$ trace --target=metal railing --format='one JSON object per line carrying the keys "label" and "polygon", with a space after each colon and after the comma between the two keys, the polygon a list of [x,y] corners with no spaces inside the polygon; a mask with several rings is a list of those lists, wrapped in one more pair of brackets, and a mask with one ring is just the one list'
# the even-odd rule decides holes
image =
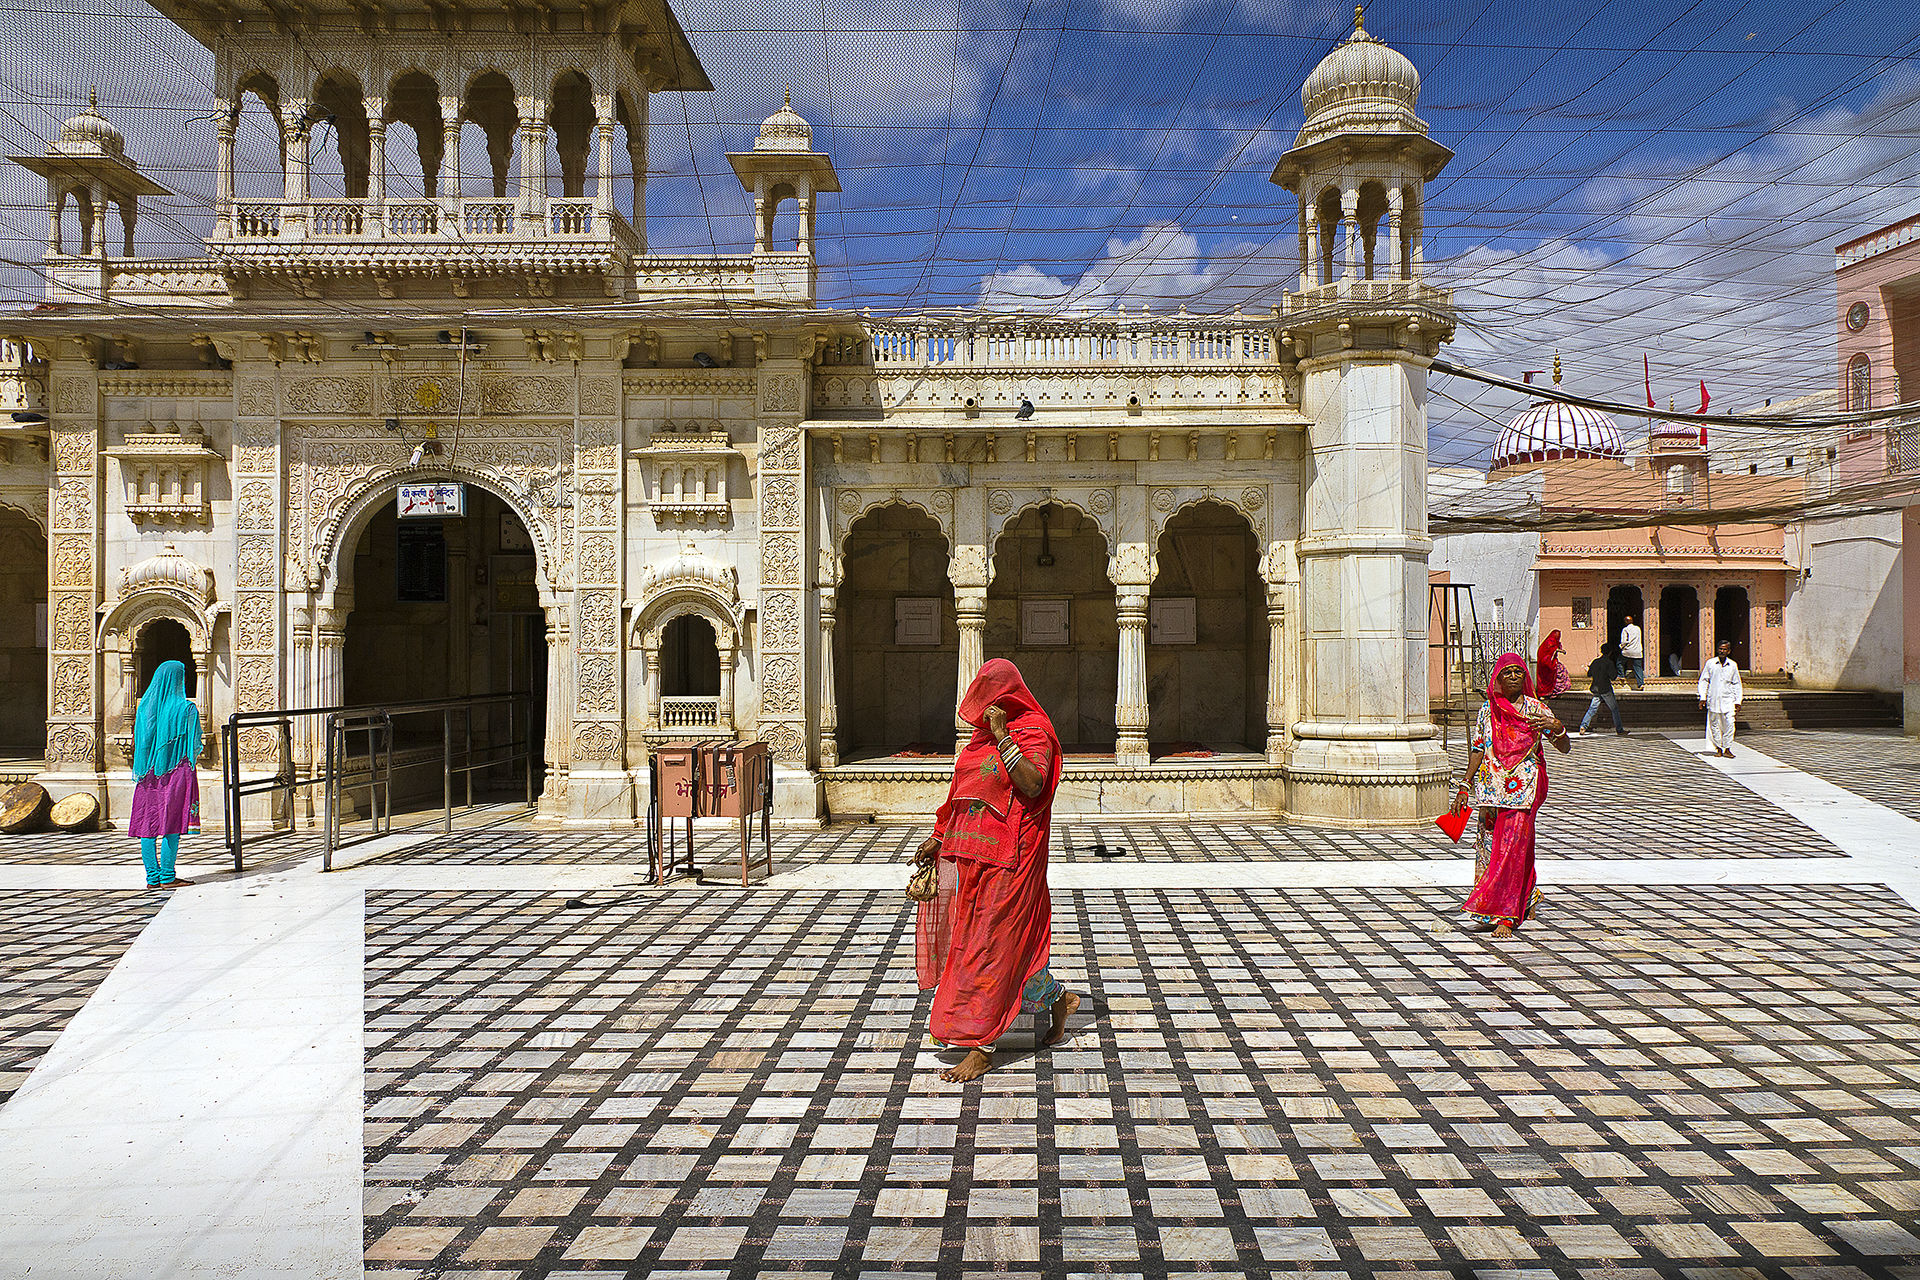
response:
{"label": "metal railing", "polygon": [[[366,705],[289,709],[231,714],[221,732],[223,802],[227,845],[236,871],[243,869],[247,799],[263,795],[274,797],[270,828],[255,839],[292,831],[298,826],[295,810],[300,792],[321,793],[322,869],[331,870],[334,850],[359,842],[341,839],[342,811],[346,802],[365,790],[371,829],[361,839],[392,833],[394,774],[421,767],[432,761],[395,762],[396,724],[437,716],[441,724],[436,759],[442,770],[441,829],[451,834],[456,775],[462,775],[465,808],[474,806],[474,774],[518,764],[524,773],[525,803],[530,809],[535,801],[536,752],[532,695],[520,692]],[[505,741],[475,740],[476,713],[504,707],[507,721]],[[349,750],[356,735],[364,735],[364,753]],[[270,763],[253,765],[250,778],[242,764],[265,759]]]}

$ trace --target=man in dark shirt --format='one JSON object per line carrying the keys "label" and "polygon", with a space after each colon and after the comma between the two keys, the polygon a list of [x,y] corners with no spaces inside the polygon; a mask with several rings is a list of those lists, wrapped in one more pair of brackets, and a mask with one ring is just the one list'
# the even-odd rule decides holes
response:
{"label": "man in dark shirt", "polygon": [[1577,732],[1583,736],[1589,734],[1589,726],[1603,704],[1610,710],[1617,735],[1627,736],[1620,714],[1617,696],[1611,684],[1621,674],[1617,646],[1611,642],[1603,644],[1599,656],[1590,663],[1587,672],[1591,687],[1592,699]]}

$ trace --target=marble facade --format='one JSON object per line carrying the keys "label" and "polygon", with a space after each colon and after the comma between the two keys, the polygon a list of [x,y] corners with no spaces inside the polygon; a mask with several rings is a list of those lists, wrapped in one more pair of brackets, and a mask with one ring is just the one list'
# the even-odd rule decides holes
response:
{"label": "marble facade", "polygon": [[[437,626],[495,628],[481,557],[507,557],[545,648],[543,812],[579,823],[630,825],[645,811],[646,750],[666,740],[742,736],[772,746],[778,817],[925,814],[944,787],[956,692],[988,655],[1021,661],[1075,747],[1060,804],[1084,813],[1292,814],[1344,824],[1418,820],[1444,807],[1446,763],[1426,710],[1425,368],[1454,326],[1450,295],[1421,280],[1420,192],[1448,157],[1414,114],[1418,73],[1358,25],[1306,83],[1306,127],[1273,174],[1300,214],[1299,283],[1262,312],[1071,318],[964,313],[880,318],[816,306],[811,229],[816,199],[840,185],[790,106],[769,117],[753,150],[729,157],[760,217],[754,254],[691,260],[647,253],[642,177],[616,206],[610,154],[621,133],[642,176],[647,94],[705,87],[697,58],[663,5],[632,0],[549,43],[535,67],[508,11],[477,10],[457,39],[435,41],[428,8],[394,7],[382,41],[331,29],[276,42],[163,0],[159,7],[214,48],[223,125],[215,227],[205,259],[163,263],[110,254],[105,233],[48,242],[50,310],[7,318],[18,352],[5,390],[24,406],[7,433],[0,497],[45,537],[48,707],[43,782],[120,802],[135,687],[164,620],[185,630],[210,727],[233,712],[339,704],[352,688],[373,606],[353,575],[365,539],[386,537],[399,484],[442,480],[484,495],[502,530],[462,534],[460,603]],[[96,220],[152,191],[109,123],[89,108],[46,156],[17,158],[48,178],[51,234],[76,192]],[[462,194],[452,145],[433,151],[429,113],[455,142],[460,119],[491,121],[503,156],[561,134],[561,196],[538,173],[515,193],[497,156],[492,198]],[[268,101],[282,124],[285,189],[269,200],[234,194],[231,137],[242,99]],[[315,103],[367,123],[365,151],[341,130],[349,198],[316,200],[307,181]],[[388,199],[383,132],[393,118],[416,123],[428,197]],[[251,731],[240,744],[247,769],[310,766],[315,744]],[[772,243],[773,212],[790,200],[800,211],[795,245]],[[313,43],[339,43],[339,71],[314,74]],[[423,239],[427,222],[467,233]],[[243,18],[256,0],[215,6]]]}

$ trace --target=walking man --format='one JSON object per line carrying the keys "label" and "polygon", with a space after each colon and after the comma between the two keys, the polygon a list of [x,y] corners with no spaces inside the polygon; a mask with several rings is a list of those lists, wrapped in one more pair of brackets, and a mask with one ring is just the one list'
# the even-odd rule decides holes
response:
{"label": "walking man", "polygon": [[1588,734],[1590,724],[1603,704],[1609,709],[1618,736],[1628,736],[1623,726],[1617,696],[1611,684],[1620,675],[1616,646],[1609,642],[1602,646],[1600,655],[1590,663],[1587,669],[1592,699],[1578,730],[1581,737]]}
{"label": "walking man", "polygon": [[1701,708],[1707,712],[1707,740],[1716,756],[1731,758],[1735,731],[1735,714],[1743,698],[1743,694],[1738,665],[1731,659],[1731,642],[1723,640],[1717,646],[1716,656],[1704,666],[1698,682],[1698,695]]}
{"label": "walking man", "polygon": [[1634,689],[1640,691],[1644,683],[1644,657],[1642,632],[1633,616],[1627,616],[1619,635],[1618,646],[1620,673],[1630,675]]}

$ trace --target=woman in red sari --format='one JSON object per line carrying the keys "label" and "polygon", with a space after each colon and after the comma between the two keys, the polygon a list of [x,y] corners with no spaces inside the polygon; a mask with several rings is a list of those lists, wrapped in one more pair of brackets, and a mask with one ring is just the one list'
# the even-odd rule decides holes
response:
{"label": "woman in red sari", "polygon": [[1543,741],[1550,741],[1562,754],[1571,750],[1567,730],[1536,696],[1528,665],[1518,654],[1508,653],[1499,658],[1474,730],[1466,774],[1456,796],[1456,804],[1469,803],[1480,810],[1480,839],[1487,853],[1464,909],[1475,922],[1474,929],[1505,937],[1535,913],[1539,900],[1535,864],[1535,818],[1549,791]]}
{"label": "woman in red sari", "polygon": [[919,906],[916,959],[921,990],[936,989],[929,1030],[941,1044],[970,1050],[962,1062],[941,1074],[949,1081],[969,1081],[991,1069],[993,1045],[1021,1012],[1052,1013],[1045,1044],[1058,1043],[1080,999],[1060,986],[1048,971],[1051,925],[1047,870],[1051,809],[1063,759],[1057,733],[1011,662],[994,658],[983,665],[961,702],[960,717],[975,728],[971,739],[957,758],[948,796],[936,815],[935,832],[917,851],[916,863],[939,860],[937,897]]}

